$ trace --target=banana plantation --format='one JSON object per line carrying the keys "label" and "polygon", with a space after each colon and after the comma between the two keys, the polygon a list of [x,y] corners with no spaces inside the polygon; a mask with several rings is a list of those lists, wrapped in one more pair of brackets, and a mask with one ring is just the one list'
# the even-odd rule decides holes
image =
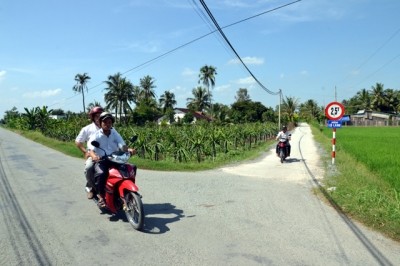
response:
{"label": "banana plantation", "polygon": [[[151,123],[144,126],[133,126],[116,123],[115,127],[124,139],[129,143],[129,139],[134,135],[138,136],[137,142],[130,145],[136,148],[138,156],[144,159],[157,161],[166,160],[182,163],[189,162],[196,162],[200,163],[222,157],[233,157],[242,151],[256,148],[264,142],[274,137],[278,129],[277,123],[265,123],[227,124],[222,125],[205,122],[199,122],[195,124],[189,124],[159,125]],[[59,140],[65,142],[69,142],[73,143],[81,128],[88,124],[87,117],[80,115],[72,115],[64,119],[58,120],[49,118],[46,108],[36,108],[38,109],[26,110],[26,115],[12,118],[8,120],[7,126],[14,129],[23,130],[37,130],[47,137]]]}

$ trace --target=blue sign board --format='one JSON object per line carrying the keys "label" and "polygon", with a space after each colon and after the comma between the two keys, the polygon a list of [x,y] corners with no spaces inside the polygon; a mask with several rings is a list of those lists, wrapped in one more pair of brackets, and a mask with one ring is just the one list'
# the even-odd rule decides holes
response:
{"label": "blue sign board", "polygon": [[341,128],[342,124],[341,125],[341,121],[338,121],[328,120],[328,127],[331,128]]}
{"label": "blue sign board", "polygon": [[344,122],[349,122],[350,120],[350,119],[349,115],[345,115],[340,119],[339,120],[339,121]]}

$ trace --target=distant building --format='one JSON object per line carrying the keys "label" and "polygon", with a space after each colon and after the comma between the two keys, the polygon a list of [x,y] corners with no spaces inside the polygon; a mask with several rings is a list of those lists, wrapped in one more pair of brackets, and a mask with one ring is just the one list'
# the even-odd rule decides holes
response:
{"label": "distant building", "polygon": [[381,112],[366,110],[359,110],[356,114],[350,115],[351,124],[354,125],[375,126],[379,126],[398,125],[400,120],[400,116]]}
{"label": "distant building", "polygon": [[49,115],[49,118],[58,120],[61,119],[65,119],[66,117],[66,115]]}
{"label": "distant building", "polygon": [[[206,116],[203,112],[195,111],[193,112],[190,110],[186,108],[174,108],[174,121],[177,122],[182,120],[186,114],[192,112],[193,115],[193,123],[194,123],[198,120],[205,120],[209,122],[212,120],[210,117]],[[160,118],[157,121],[158,124],[161,124],[162,121],[166,121],[167,124],[170,124],[169,121],[168,117],[164,116]]]}

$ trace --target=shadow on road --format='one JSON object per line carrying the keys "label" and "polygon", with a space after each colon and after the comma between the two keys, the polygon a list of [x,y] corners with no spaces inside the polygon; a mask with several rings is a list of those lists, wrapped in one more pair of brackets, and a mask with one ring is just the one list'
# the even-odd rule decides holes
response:
{"label": "shadow on road", "polygon": [[[170,230],[167,225],[167,224],[175,222],[179,220],[184,217],[183,210],[178,209],[173,205],[169,203],[160,203],[156,204],[144,204],[144,210],[145,216],[143,232],[153,234],[161,234],[166,232]],[[124,222],[128,223],[125,213],[122,210],[115,214],[107,210],[103,209],[100,214],[103,215],[110,215],[109,220],[111,222],[116,222],[121,220]]]}
{"label": "shadow on road", "polygon": [[184,217],[183,210],[178,209],[170,203],[159,203],[157,204],[144,204],[145,219],[143,232],[154,234],[161,234],[166,232],[170,230],[167,224],[179,221],[180,219]]}
{"label": "shadow on road", "polygon": [[302,162],[303,160],[295,158],[288,158],[283,162],[289,163]]}

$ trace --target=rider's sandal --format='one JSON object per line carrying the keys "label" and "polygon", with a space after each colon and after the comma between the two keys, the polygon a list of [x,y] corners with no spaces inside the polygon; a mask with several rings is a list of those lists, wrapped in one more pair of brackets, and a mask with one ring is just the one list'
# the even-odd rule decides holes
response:
{"label": "rider's sandal", "polygon": [[100,198],[98,201],[98,207],[102,208],[106,207],[105,202],[103,198]]}

